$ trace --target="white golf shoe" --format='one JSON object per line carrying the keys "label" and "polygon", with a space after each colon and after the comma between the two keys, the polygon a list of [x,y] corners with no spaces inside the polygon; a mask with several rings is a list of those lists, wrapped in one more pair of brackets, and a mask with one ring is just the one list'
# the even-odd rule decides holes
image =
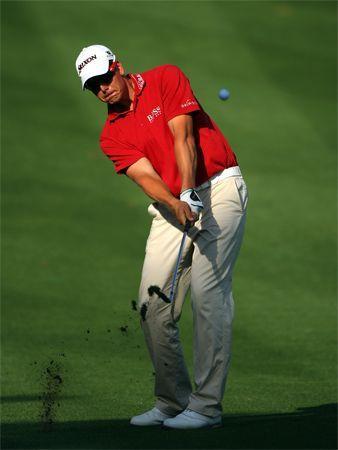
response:
{"label": "white golf shoe", "polygon": [[221,416],[213,418],[196,412],[189,409],[187,409],[175,417],[167,419],[163,422],[163,426],[167,428],[184,429],[190,429],[205,428],[209,427],[214,428],[222,426],[222,420]]}
{"label": "white golf shoe", "polygon": [[157,408],[155,406],[154,408],[142,414],[138,415],[135,416],[131,418],[130,423],[131,425],[142,426],[162,425],[162,424],[165,420],[174,417],[171,415],[166,414],[162,412]]}

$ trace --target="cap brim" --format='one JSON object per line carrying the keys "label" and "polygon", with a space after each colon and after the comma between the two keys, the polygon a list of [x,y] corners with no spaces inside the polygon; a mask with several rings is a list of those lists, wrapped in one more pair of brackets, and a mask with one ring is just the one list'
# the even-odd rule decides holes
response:
{"label": "cap brim", "polygon": [[88,66],[84,68],[81,75],[82,88],[84,91],[85,87],[85,83],[91,78],[97,76],[102,75],[108,72],[109,68],[109,60],[100,61],[100,62],[96,61],[96,64],[91,67],[89,63]]}

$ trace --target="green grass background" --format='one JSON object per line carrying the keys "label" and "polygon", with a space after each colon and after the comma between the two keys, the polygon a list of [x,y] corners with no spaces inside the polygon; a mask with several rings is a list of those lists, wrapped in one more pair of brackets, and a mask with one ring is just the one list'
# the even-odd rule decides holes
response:
{"label": "green grass background", "polygon": [[[336,2],[222,1],[124,1],[2,1],[2,17],[2,448],[336,448],[335,408],[336,400],[336,262],[335,258],[336,206]],[[102,155],[97,142],[106,111],[88,92],[82,94],[75,70],[75,58],[83,46],[102,42],[114,50],[129,72],[140,72],[163,63],[178,64],[190,78],[195,94],[225,133],[236,152],[251,194],[246,234],[234,279],[236,314],[232,365],[224,401],[224,428],[212,431],[179,432],[128,427],[128,418],[153,406],[153,374],[136,313],[131,308],[131,300],[136,298],[150,218],[145,210],[150,200],[127,178],[115,175],[110,162]],[[40,426],[41,396],[45,389],[45,370],[51,359],[58,362],[64,380],[56,409],[56,425],[47,431]],[[190,305],[187,300],[181,322],[181,333],[188,364],[192,370],[192,342]],[[222,86],[231,90],[231,100],[222,103],[216,95]],[[119,327],[128,325],[126,334]]]}

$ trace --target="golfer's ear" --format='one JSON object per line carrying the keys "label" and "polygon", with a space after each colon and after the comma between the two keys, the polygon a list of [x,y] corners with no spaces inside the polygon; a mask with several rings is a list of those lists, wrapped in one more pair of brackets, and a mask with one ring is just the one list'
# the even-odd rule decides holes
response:
{"label": "golfer's ear", "polygon": [[117,66],[119,71],[121,75],[124,75],[125,71],[123,66],[121,62],[117,61]]}

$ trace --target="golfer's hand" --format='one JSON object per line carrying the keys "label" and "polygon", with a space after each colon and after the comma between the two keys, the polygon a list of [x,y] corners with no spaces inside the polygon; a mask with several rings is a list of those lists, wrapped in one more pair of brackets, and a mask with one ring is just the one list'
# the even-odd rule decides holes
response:
{"label": "golfer's hand", "polygon": [[198,216],[194,213],[192,212],[190,207],[187,202],[183,201],[177,199],[171,206],[172,211],[176,217],[179,222],[183,225],[185,225],[187,220],[188,221],[192,224],[198,219]]}

